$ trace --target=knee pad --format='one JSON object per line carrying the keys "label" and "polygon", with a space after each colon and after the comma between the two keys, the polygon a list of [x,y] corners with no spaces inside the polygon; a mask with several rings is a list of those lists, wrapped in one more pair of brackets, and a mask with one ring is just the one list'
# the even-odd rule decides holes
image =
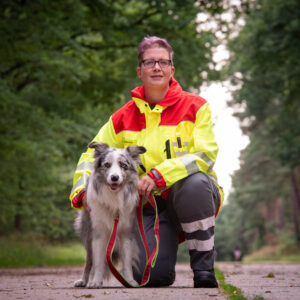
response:
{"label": "knee pad", "polygon": [[169,286],[173,284],[175,280],[176,275],[175,270],[171,270],[173,271],[169,271],[168,275],[160,278],[154,278],[152,280],[150,276],[150,282],[146,285],[149,287],[156,287]]}

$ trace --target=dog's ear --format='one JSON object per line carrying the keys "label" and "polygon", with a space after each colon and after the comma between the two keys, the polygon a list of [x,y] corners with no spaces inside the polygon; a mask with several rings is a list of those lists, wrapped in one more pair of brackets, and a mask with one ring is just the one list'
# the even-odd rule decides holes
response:
{"label": "dog's ear", "polygon": [[132,158],[136,160],[137,158],[138,160],[139,154],[142,154],[146,152],[146,148],[141,146],[130,146],[126,148],[126,149]]}
{"label": "dog's ear", "polygon": [[107,144],[103,143],[102,143],[93,142],[88,145],[89,148],[93,148],[95,149],[95,153],[94,155],[95,157],[103,154],[109,147]]}

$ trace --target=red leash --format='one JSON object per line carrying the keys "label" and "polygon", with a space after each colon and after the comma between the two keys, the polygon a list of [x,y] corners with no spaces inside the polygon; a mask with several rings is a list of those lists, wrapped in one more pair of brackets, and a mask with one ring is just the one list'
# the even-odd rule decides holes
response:
{"label": "red leash", "polygon": [[145,248],[146,254],[146,260],[147,262],[144,271],[141,283],[137,286],[132,286],[119,272],[115,267],[112,262],[112,255],[114,248],[116,237],[117,232],[117,228],[119,220],[118,218],[115,219],[113,229],[110,236],[106,251],[106,257],[108,265],[111,271],[116,278],[126,287],[142,287],[146,285],[149,281],[150,277],[150,270],[155,266],[156,258],[158,254],[159,246],[159,222],[158,211],[157,207],[156,202],[152,194],[151,193],[148,199],[155,210],[154,234],[156,241],[156,245],[150,256],[148,244],[146,238],[143,225],[143,208],[142,197],[140,197],[140,202],[137,208],[137,214],[138,226],[141,237]]}

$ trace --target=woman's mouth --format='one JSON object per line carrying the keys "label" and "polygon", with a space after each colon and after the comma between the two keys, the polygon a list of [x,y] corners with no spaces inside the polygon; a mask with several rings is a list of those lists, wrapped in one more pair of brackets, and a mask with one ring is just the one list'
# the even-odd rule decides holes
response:
{"label": "woman's mouth", "polygon": [[158,75],[154,75],[150,77],[154,79],[159,79],[163,77],[164,76]]}

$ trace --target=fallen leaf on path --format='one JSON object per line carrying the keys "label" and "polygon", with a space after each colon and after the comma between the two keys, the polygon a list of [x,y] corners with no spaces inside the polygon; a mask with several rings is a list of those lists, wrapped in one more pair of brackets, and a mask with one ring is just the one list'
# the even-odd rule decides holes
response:
{"label": "fallen leaf on path", "polygon": [[267,276],[263,276],[263,278],[275,278],[275,276],[271,271],[270,274],[269,272]]}
{"label": "fallen leaf on path", "polygon": [[49,287],[50,286],[52,286],[52,284],[47,282],[44,284]]}
{"label": "fallen leaf on path", "polygon": [[95,297],[91,294],[84,294],[79,296],[73,295],[75,298],[81,298],[82,297],[87,298],[91,298]]}

